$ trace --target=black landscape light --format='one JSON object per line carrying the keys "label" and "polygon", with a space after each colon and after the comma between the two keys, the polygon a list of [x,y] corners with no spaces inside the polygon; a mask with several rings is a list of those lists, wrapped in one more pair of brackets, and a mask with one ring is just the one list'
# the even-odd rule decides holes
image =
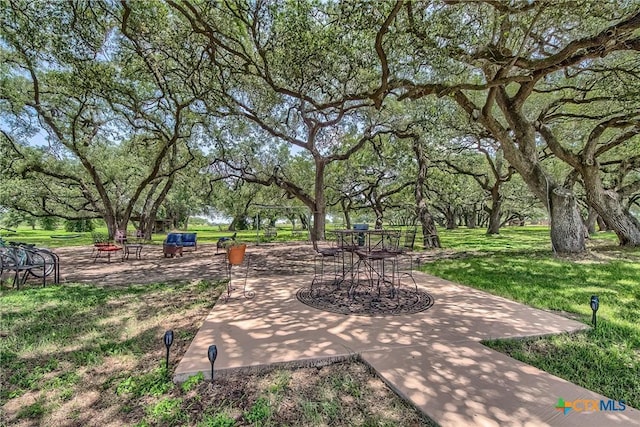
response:
{"label": "black landscape light", "polygon": [[211,345],[208,349],[208,358],[211,364],[211,379],[213,382],[214,374],[214,363],[217,357],[218,352],[217,350],[217,346],[215,345]]}
{"label": "black landscape light", "polygon": [[590,306],[592,310],[593,314],[592,315],[592,323],[595,329],[597,323],[596,316],[596,312],[598,311],[599,307],[599,300],[598,296],[594,295],[592,295],[590,301]]}
{"label": "black landscape light", "polygon": [[166,368],[168,371],[169,357],[169,351],[171,344],[172,346],[174,336],[172,330],[170,330],[165,332],[164,339],[164,343],[166,347]]}

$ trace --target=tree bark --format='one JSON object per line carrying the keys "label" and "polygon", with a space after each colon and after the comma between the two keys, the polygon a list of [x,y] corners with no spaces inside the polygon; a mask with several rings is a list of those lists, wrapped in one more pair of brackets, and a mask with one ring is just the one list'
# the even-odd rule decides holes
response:
{"label": "tree bark", "polygon": [[416,203],[416,216],[422,227],[423,239],[423,248],[439,248],[441,245],[433,217],[430,213],[427,205],[426,188],[426,182],[428,170],[428,158],[420,141],[420,137],[414,137],[412,146],[418,163],[418,171],[416,179],[416,183],[414,192]]}
{"label": "tree bark", "polygon": [[588,203],[594,209],[607,225],[609,229],[613,230],[618,237],[620,245],[625,246],[640,246],[640,222],[627,210],[623,206],[618,193],[612,190],[606,190],[602,183],[597,162],[593,161],[591,165],[583,165],[580,172],[582,176]]}
{"label": "tree bark", "polygon": [[446,224],[446,229],[448,230],[452,230],[457,228],[456,218],[455,211],[456,210],[452,209],[451,205],[447,205],[442,211],[445,216]]}
{"label": "tree bark", "polygon": [[607,225],[602,218],[598,215],[596,219],[596,223],[597,221],[599,231],[603,232],[610,231],[609,227]]}
{"label": "tree bark", "polygon": [[351,218],[350,214],[351,208],[351,201],[348,199],[344,197],[340,199],[340,205],[343,216],[343,221],[346,229],[350,229],[351,227]]}
{"label": "tree bark", "polygon": [[500,233],[501,220],[501,201],[493,201],[489,216],[489,221],[486,235],[496,235]]}
{"label": "tree bark", "polygon": [[467,227],[471,229],[473,229],[477,228],[477,224],[476,219],[477,221],[477,216],[476,211],[474,206],[472,210],[466,214],[467,222]]}
{"label": "tree bark", "polygon": [[111,211],[109,210],[105,210],[104,215],[104,220],[108,230],[108,234],[110,239],[112,239],[115,237],[117,228],[117,221],[115,217]]}
{"label": "tree bark", "polygon": [[300,214],[299,217],[301,224],[301,229],[304,230],[308,230],[309,228],[308,219],[307,221],[307,216],[303,214]]}
{"label": "tree bark", "polygon": [[140,221],[138,227],[142,234],[146,240],[151,240],[151,234],[152,236],[155,221],[155,217],[151,220],[151,208],[153,204],[152,199],[153,194],[156,190],[160,183],[160,181],[156,181],[150,186],[141,211],[140,214]]}
{"label": "tree bark", "polygon": [[502,212],[501,210],[502,200],[502,196],[500,193],[500,189],[498,185],[494,185],[491,190],[491,207],[492,208],[488,209],[489,213],[489,221],[486,235],[495,235],[499,234],[500,230],[501,221],[500,220]]}
{"label": "tree bark", "polygon": [[378,215],[376,215],[376,219],[374,225],[374,229],[378,230],[383,228],[383,217]]}
{"label": "tree bark", "polygon": [[485,214],[484,211],[479,211],[477,215],[477,222],[480,227],[484,227],[488,225],[488,215]]}
{"label": "tree bark", "polygon": [[314,188],[315,192],[315,197],[311,206],[313,215],[313,226],[310,231],[310,235],[313,246],[317,251],[317,241],[325,241],[326,211],[326,205],[324,183],[324,173],[326,165],[324,159],[317,157],[315,160],[316,171],[315,169],[315,184]]}
{"label": "tree bark", "polygon": [[594,208],[589,207],[588,214],[586,219],[585,220],[585,226],[589,235],[595,235],[596,231],[595,228],[598,215]]}
{"label": "tree bark", "polygon": [[585,238],[585,230],[573,192],[563,187],[556,187],[550,191],[549,199],[550,203],[551,231],[551,239],[554,251],[560,253],[578,253],[583,252],[586,245]]}
{"label": "tree bark", "polygon": [[597,194],[591,194],[587,193],[587,198],[603,220],[607,225],[608,229],[613,230],[618,237],[621,246],[640,246],[640,222],[629,212],[624,210],[616,192],[611,190],[605,190],[601,193]]}
{"label": "tree bark", "polygon": [[326,217],[325,219],[326,211],[324,206],[316,205],[316,209],[313,213],[313,226],[311,230],[312,241],[316,247],[318,241],[323,241],[326,239],[325,235]]}

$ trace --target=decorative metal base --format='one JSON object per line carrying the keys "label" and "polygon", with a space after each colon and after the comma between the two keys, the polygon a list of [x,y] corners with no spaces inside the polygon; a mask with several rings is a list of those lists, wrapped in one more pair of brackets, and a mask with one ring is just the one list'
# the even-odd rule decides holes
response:
{"label": "decorative metal base", "polygon": [[340,287],[334,281],[325,283],[316,283],[312,286],[299,289],[296,295],[299,301],[309,306],[325,311],[350,315],[375,316],[400,315],[417,313],[429,309],[434,303],[434,298],[427,292],[417,289],[411,289],[404,287],[392,291],[386,290],[382,292],[374,291],[359,291],[350,293],[350,287],[343,283]]}
{"label": "decorative metal base", "polygon": [[[238,289],[232,286],[232,269],[233,265],[229,263],[227,258],[227,275],[228,279],[226,293],[221,296],[224,303],[228,302],[231,298],[232,291]],[[243,296],[247,299],[251,299],[255,297],[255,292],[251,290],[247,290],[247,281],[248,273],[250,266],[250,260],[249,256],[246,256],[245,261],[246,265],[245,269],[244,280],[242,291]]]}

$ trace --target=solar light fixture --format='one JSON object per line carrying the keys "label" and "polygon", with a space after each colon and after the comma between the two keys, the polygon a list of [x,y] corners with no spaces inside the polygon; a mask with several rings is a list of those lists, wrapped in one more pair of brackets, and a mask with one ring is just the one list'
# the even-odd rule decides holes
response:
{"label": "solar light fixture", "polygon": [[597,310],[598,312],[599,306],[599,300],[598,296],[594,295],[592,295],[590,301],[590,306],[592,310],[592,323],[594,327],[595,328],[597,324],[596,315]]}
{"label": "solar light fixture", "polygon": [[165,332],[164,337],[164,343],[166,347],[166,368],[168,371],[169,357],[169,351],[171,344],[172,346],[174,336],[172,330],[170,330]]}
{"label": "solar light fixture", "polygon": [[217,350],[217,346],[215,345],[211,345],[208,349],[208,358],[211,364],[211,379],[213,382],[214,374],[214,363],[217,357],[218,352]]}

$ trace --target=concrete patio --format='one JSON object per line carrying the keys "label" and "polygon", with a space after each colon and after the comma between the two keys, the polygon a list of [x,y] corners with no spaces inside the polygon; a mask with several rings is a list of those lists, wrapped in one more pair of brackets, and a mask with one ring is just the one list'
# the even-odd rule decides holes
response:
{"label": "concrete patio", "polygon": [[371,317],[335,314],[306,306],[296,299],[296,290],[310,284],[311,274],[250,276],[247,287],[255,292],[255,299],[245,299],[237,288],[228,302],[219,301],[205,321],[176,370],[174,380],[179,382],[201,371],[210,379],[210,367],[206,351],[211,344],[216,344],[219,352],[215,365],[217,375],[224,375],[225,371],[262,369],[278,366],[303,366],[323,364],[356,356],[372,368],[396,392],[442,426],[640,426],[640,411],[627,407],[626,411],[598,411],[589,413],[572,410],[566,415],[555,407],[559,398],[569,401],[582,399],[609,400],[604,397],[494,351],[479,343],[484,339],[536,336],[581,330],[587,328],[585,324],[421,273],[414,273],[419,285],[435,297],[435,306],[419,314],[385,317]]}

